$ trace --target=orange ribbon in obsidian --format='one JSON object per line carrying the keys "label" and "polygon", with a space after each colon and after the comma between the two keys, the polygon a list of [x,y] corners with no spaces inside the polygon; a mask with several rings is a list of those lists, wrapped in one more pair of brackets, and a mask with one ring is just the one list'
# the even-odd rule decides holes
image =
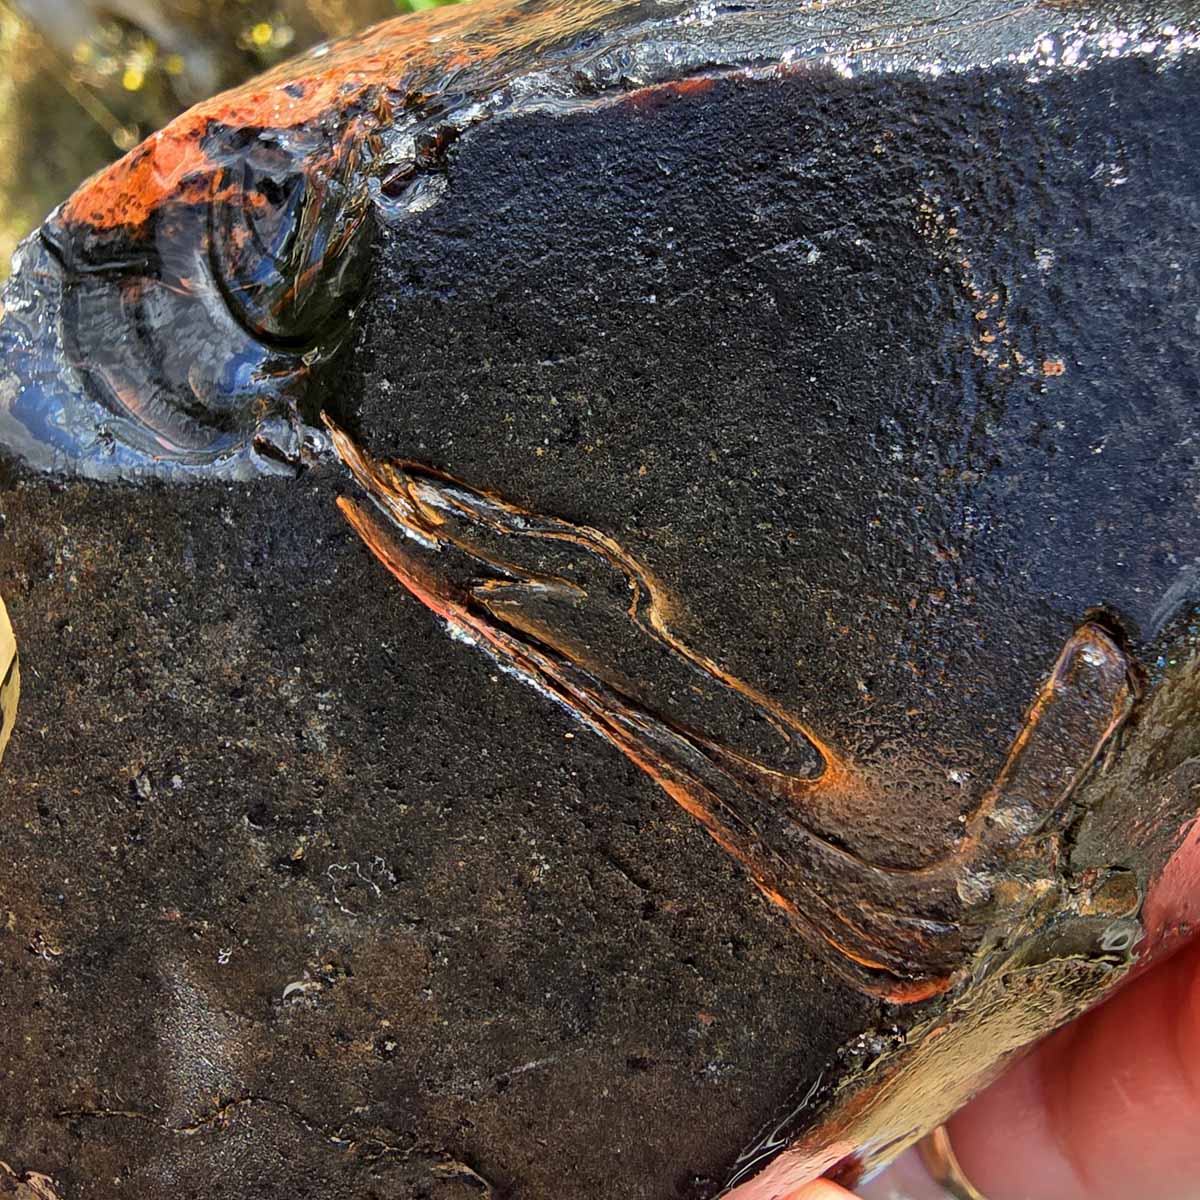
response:
{"label": "orange ribbon in obsidian", "polygon": [[[967,817],[962,838],[939,860],[909,869],[865,860],[827,833],[839,799],[852,795],[888,802],[881,784],[785,709],[686,644],[672,631],[667,593],[648,570],[612,538],[598,531],[528,511],[422,465],[375,461],[330,423],[338,454],[374,502],[375,514],[349,499],[338,501],[348,520],[391,574],[451,627],[614,744],[693,817],[745,868],[760,890],[840,973],[863,990],[900,1004],[928,998],[951,988],[972,947],[958,914],[973,905],[1000,904],[1023,889],[991,887],[1013,861],[1015,876],[1031,882],[1025,896],[1038,893],[1036,876],[1051,877],[1053,849],[1039,853],[1036,838],[1050,814],[1059,810],[1131,708],[1136,693],[1126,657],[1102,627],[1085,623],[1070,639],[1027,713],[1000,773]],[[772,746],[735,746],[704,731],[713,724],[771,730]]]}

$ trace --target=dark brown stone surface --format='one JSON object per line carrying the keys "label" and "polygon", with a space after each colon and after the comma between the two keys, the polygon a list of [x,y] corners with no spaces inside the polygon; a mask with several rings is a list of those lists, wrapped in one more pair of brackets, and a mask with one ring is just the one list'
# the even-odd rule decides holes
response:
{"label": "dark brown stone surface", "polygon": [[[596,6],[594,35],[579,27],[496,61],[371,134],[392,171],[407,137],[435,135],[408,176],[377,171],[345,288],[358,299],[338,338],[218,323],[207,284],[181,289],[178,261],[208,261],[231,200],[182,186],[115,230],[80,219],[91,191],[26,250],[3,323],[5,436],[0,582],[20,643],[24,688],[0,824],[0,1159],[51,1178],[62,1197],[599,1197],[711,1197],[734,1176],[740,1153],[797,1139],[795,1172],[878,1161],[968,1093],[999,1058],[1102,995],[1130,967],[1145,895],[1192,814],[1196,687],[1190,620],[1198,595],[1195,229],[1200,190],[1199,69],[1187,21],[1104,11],[915,8],[881,33],[878,12],[763,5]],[[302,452],[278,430],[325,409],[372,455],[415,459],[539,513],[610,536],[662,581],[680,637],[824,738],[872,787],[744,821],[787,879],[868,930],[886,908],[929,924],[907,958],[864,964],[795,929],[696,820],[629,759],[446,629],[374,562],[335,507],[355,486],[315,427]],[[239,196],[273,196],[261,149],[275,134],[232,121],[232,103],[200,124],[206,161],[249,165]],[[1046,681],[1082,626],[1136,705],[1100,736],[1101,675]],[[380,100],[357,96],[309,123],[295,186],[326,178],[328,147]],[[1042,708],[1057,730],[1018,789],[1013,748]],[[895,879],[962,855],[920,910]],[[862,888],[812,858],[817,841],[869,873]],[[719,712],[705,736],[738,747],[761,734]],[[682,703],[660,686],[653,712],[683,725]],[[820,772],[816,750],[785,765],[798,778]],[[169,334],[184,351],[150,354]]]}
{"label": "dark brown stone surface", "polygon": [[[821,1068],[798,1029],[826,1027],[835,1043],[875,1019],[878,1006],[832,995],[820,969],[696,825],[624,760],[538,700],[442,634],[416,604],[408,604],[352,538],[332,503],[340,473],[319,480],[163,493],[26,488],[6,496],[5,574],[26,667],[20,729],[5,762],[4,1145],[10,1160],[52,1171],[70,1195],[113,1195],[117,1177],[132,1194],[282,1195],[302,1182],[332,1195],[453,1194],[459,1183],[429,1173],[442,1156],[469,1162],[496,1185],[535,1194],[599,1194],[618,1162],[650,1188],[718,1177],[779,1099],[763,1079],[802,1080]],[[723,1112],[724,1137],[695,1114]]]}

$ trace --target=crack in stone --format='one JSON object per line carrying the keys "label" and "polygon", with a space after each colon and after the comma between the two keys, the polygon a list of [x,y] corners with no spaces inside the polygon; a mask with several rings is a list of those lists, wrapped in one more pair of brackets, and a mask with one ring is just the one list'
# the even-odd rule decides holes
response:
{"label": "crack in stone", "polygon": [[376,1136],[354,1138],[343,1136],[341,1129],[333,1130],[320,1126],[286,1102],[272,1097],[250,1094],[227,1101],[209,1113],[184,1124],[173,1125],[159,1119],[150,1113],[132,1109],[62,1109],[53,1114],[57,1120],[133,1120],[152,1125],[166,1133],[179,1137],[193,1137],[222,1128],[236,1111],[245,1108],[268,1108],[284,1112],[308,1132],[340,1148],[355,1151],[371,1149],[368,1161],[375,1161],[390,1154],[408,1157],[412,1151]]}

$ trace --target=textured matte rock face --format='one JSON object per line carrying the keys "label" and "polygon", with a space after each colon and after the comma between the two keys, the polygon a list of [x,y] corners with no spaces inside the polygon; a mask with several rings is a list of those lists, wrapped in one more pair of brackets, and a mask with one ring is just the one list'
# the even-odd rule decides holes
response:
{"label": "textured matte rock face", "polygon": [[[879,14],[767,5],[490,6],[403,24],[269,83],[305,111],[293,126],[252,89],[207,107],[78,195],[27,248],[6,301],[1,579],[20,647],[25,692],[4,770],[0,920],[0,1159],[68,1196],[710,1197],[734,1179],[765,1196],[829,1169],[853,1178],[938,1121],[1020,1046],[1094,1001],[1181,930],[1179,832],[1194,814],[1198,679],[1189,620],[1197,594],[1195,241],[1200,190],[1200,70],[1186,29],[1051,11],[908,12],[880,47]],[[333,442],[314,426],[320,408],[342,429]]]}

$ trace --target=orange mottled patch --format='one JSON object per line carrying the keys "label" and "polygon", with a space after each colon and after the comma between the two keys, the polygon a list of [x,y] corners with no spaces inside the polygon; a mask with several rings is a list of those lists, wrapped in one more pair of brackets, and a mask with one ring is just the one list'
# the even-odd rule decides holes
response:
{"label": "orange mottled patch", "polygon": [[630,93],[626,100],[634,107],[640,110],[646,110],[656,108],[664,102],[677,97],[693,97],[702,95],[710,91],[715,85],[716,79],[711,76],[694,76],[689,78],[670,81],[642,88]]}
{"label": "orange mottled patch", "polygon": [[[86,183],[65,203],[65,220],[104,229],[140,226],[166,199],[182,196],[187,201],[207,198],[207,178],[213,168],[201,143],[212,120],[233,127],[294,128],[345,112],[375,88],[404,92],[436,92],[450,76],[473,71],[511,56],[532,55],[569,40],[573,35],[630,6],[632,0],[553,0],[532,6],[527,0],[480,0],[462,7],[433,9],[388,21],[365,32],[285,64],[239,87],[196,106]],[[383,120],[389,106],[373,105],[363,119],[366,124]],[[481,75],[476,84],[484,87],[489,81]],[[463,80],[456,79],[455,91],[463,90]]]}

